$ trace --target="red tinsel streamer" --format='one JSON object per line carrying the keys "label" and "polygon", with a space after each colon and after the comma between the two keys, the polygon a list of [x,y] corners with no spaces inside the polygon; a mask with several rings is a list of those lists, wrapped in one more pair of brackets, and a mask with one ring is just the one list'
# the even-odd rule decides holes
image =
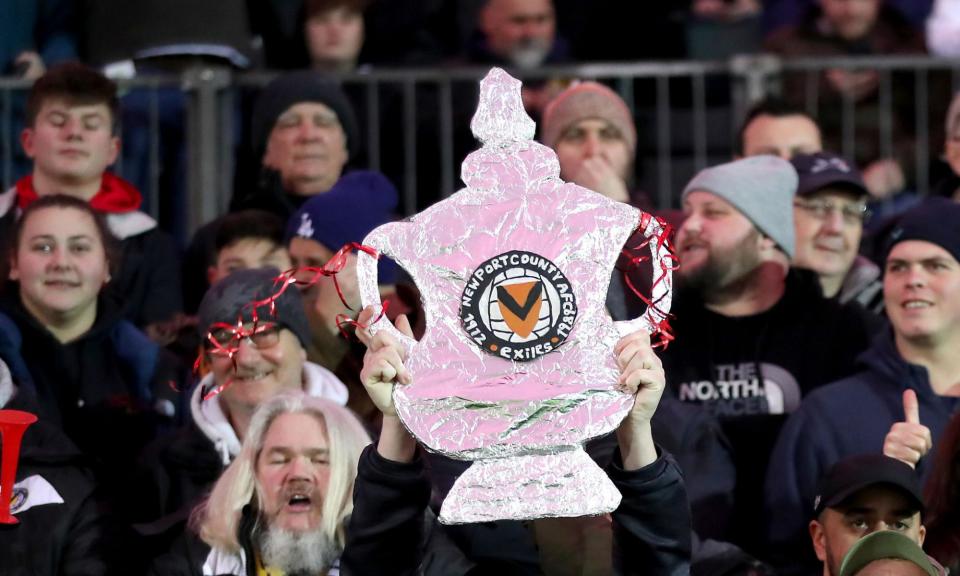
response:
{"label": "red tinsel streamer", "polygon": [[[642,212],[637,230],[645,231],[650,223],[651,219],[655,218],[661,229],[660,233],[651,237],[647,237],[637,245],[625,247],[622,253],[630,259],[624,274],[625,282],[635,295],[649,307],[653,308],[663,319],[658,323],[651,337],[654,341],[653,347],[665,350],[674,338],[668,319],[673,316],[658,308],[662,297],[655,300],[651,299],[654,288],[667,278],[668,274],[679,267],[679,260],[674,253],[670,238],[673,232],[672,226],[646,212]],[[665,247],[668,253],[659,259],[655,266],[659,271],[651,286],[651,297],[646,296],[632,283],[629,273],[642,263],[651,260],[651,256],[645,253],[641,254],[634,253],[645,249],[649,252],[649,246],[652,240],[656,240],[656,252]]]}
{"label": "red tinsel streamer", "polygon": [[[309,287],[315,285],[322,277],[332,277],[338,296],[348,310],[353,310],[346,301],[335,275],[347,265],[347,257],[355,248],[379,259],[379,253],[374,248],[357,243],[351,243],[344,246],[322,267],[304,267],[287,270],[274,279],[275,292],[266,298],[250,302],[241,309],[235,325],[224,323],[216,323],[211,326],[206,336],[207,343],[211,346],[209,353],[230,358],[236,371],[236,355],[239,350],[240,344],[244,339],[274,327],[274,322],[260,324],[260,310],[267,306],[270,316],[276,316],[276,302],[290,286]],[[219,385],[214,385],[200,392],[204,401],[217,395],[227,388],[232,382],[232,378]],[[347,336],[343,326],[350,325],[364,328],[367,327],[342,314],[337,316],[337,327]],[[230,334],[229,342],[223,343],[215,338],[213,334],[224,331]],[[299,280],[295,277],[305,272],[314,274],[307,280]],[[198,373],[202,357],[198,357],[194,364],[194,372]],[[250,312],[250,322],[244,322],[244,312],[248,308]],[[373,322],[379,320],[387,310],[384,304],[379,316]],[[251,328],[244,328],[244,324],[251,324]]]}

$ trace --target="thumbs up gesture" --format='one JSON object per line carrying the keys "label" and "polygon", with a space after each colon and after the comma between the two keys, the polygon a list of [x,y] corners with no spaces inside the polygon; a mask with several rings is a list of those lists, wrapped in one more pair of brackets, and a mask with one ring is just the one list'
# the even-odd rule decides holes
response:
{"label": "thumbs up gesture", "polygon": [[885,438],[883,449],[884,455],[898,459],[915,468],[916,464],[932,447],[932,438],[930,429],[920,423],[918,399],[914,390],[908,389],[903,392],[903,405],[905,417],[905,421],[895,423],[891,428]]}

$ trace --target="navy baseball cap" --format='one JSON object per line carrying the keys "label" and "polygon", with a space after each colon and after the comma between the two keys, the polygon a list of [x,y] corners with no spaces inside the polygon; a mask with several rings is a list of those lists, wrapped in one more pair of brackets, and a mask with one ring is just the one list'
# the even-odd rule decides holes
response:
{"label": "navy baseball cap", "polygon": [[825,188],[837,188],[851,192],[858,196],[868,196],[868,191],[860,173],[856,166],[842,157],[829,152],[817,152],[812,154],[799,154],[793,157],[791,161],[799,176],[797,195],[804,196],[812,194]]}

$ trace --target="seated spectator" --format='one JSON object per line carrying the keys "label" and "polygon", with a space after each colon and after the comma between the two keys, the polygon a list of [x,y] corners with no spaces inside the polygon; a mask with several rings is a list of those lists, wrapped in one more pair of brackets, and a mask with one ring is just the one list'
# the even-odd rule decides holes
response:
{"label": "seated spectator", "polygon": [[[134,515],[135,520],[146,522],[179,512],[184,513],[216,480],[227,465],[237,457],[254,412],[260,405],[281,391],[300,390],[309,395],[328,399],[342,405],[347,402],[347,389],[330,371],[307,361],[305,351],[311,338],[299,292],[291,286],[274,302],[275,306],[265,305],[256,308],[262,331],[241,339],[220,324],[235,326],[242,320],[246,329],[252,328],[253,303],[275,294],[280,286],[274,282],[278,272],[271,269],[248,269],[235,272],[213,286],[201,302],[197,329],[204,343],[206,359],[210,371],[193,390],[190,397],[190,422],[169,437],[158,440],[143,455]],[[212,342],[237,348],[232,358],[217,350]]]}
{"label": "seated spectator", "polygon": [[[850,456],[834,464],[821,479],[813,505],[813,519],[809,521],[809,532],[819,564],[802,573],[836,576],[847,573],[846,558],[858,548],[857,542],[876,532],[890,531],[908,539],[918,547],[923,545],[926,530],[922,522],[923,502],[919,480],[914,470],[893,458],[874,453]],[[795,570],[801,567],[795,562],[789,566]]]}
{"label": "seated spectator", "polygon": [[36,391],[41,419],[59,427],[94,463],[108,494],[124,484],[138,452],[158,434],[158,427],[171,424],[175,409],[176,370],[162,350],[127,320],[104,292],[111,279],[116,255],[104,217],[83,200],[69,195],[43,196],[29,205],[15,224],[9,256],[9,279],[0,302],[5,329],[0,332],[0,350],[23,384]]}
{"label": "seated spectator", "polygon": [[[569,87],[552,100],[545,110],[541,124],[541,141],[556,152],[560,167],[561,178],[599,193],[614,200],[629,203],[647,212],[653,211],[647,194],[633,189],[633,172],[637,137],[634,119],[625,102],[612,89],[594,82],[582,82]],[[641,299],[635,296],[625,281],[625,273],[634,287],[646,294],[650,289],[652,272],[650,264],[631,265],[632,250],[627,250],[619,259],[613,272],[607,296],[607,308],[616,320],[630,319],[640,316],[647,307]],[[638,231],[627,240],[625,247],[640,246],[644,240],[643,231]]]}
{"label": "seated spectator", "polygon": [[[105,554],[105,531],[104,518],[94,502],[95,483],[85,457],[56,427],[41,419],[28,427],[21,441],[19,462],[12,462],[16,469],[10,511],[19,522],[18,526],[4,526],[0,540],[0,556],[3,560],[4,572],[12,575],[49,576],[96,576],[108,573],[108,565]],[[0,409],[40,412],[31,391],[15,383],[5,363],[0,360]],[[9,437],[3,436],[4,446],[0,453],[5,458],[10,448]]]}
{"label": "seated spectator", "polygon": [[[484,0],[477,14],[476,29],[467,46],[467,63],[474,64],[513,67],[523,70],[534,70],[544,65],[568,63],[572,61],[569,45],[565,38],[557,34],[555,9],[553,0]],[[547,104],[563,87],[557,80],[545,83],[527,81],[522,88],[524,106],[531,115],[537,118]]]}
{"label": "seated spectator", "polygon": [[215,253],[214,262],[208,269],[208,281],[210,285],[215,284],[237,270],[249,269],[270,268],[285,271],[291,268],[291,259],[284,243],[284,223],[276,214],[255,210],[247,210],[223,216],[215,238]]}
{"label": "seated spectator", "polygon": [[924,494],[927,505],[927,537],[924,545],[931,555],[939,560],[953,573],[960,573],[960,489],[960,412],[953,415],[946,429],[942,434]]}
{"label": "seated spectator", "polygon": [[[825,149],[851,154],[861,169],[869,191],[875,199],[887,198],[904,189],[915,158],[915,140],[908,127],[914,124],[913,111],[900,85],[894,83],[895,90],[892,123],[892,157],[884,157],[881,146],[883,134],[880,123],[881,112],[878,91],[880,74],[875,70],[829,69],[822,74],[819,90],[818,120],[827,138]],[[882,0],[819,0],[799,25],[775,32],[766,40],[766,50],[785,57],[819,57],[924,53],[923,35]],[[856,140],[854,150],[849,150],[843,146],[845,108],[841,103],[845,97],[856,102],[854,122]],[[787,75],[784,93],[796,98],[805,95],[806,74],[799,73]]]}
{"label": "seated spectator", "polygon": [[536,68],[544,64],[552,64],[569,61],[569,48],[565,39],[557,36],[555,10],[552,0],[485,0],[478,13],[476,34],[468,49],[469,62],[481,64],[508,65],[523,69]]}
{"label": "seated spectator", "polygon": [[815,120],[800,107],[779,99],[767,99],[756,104],[748,111],[740,127],[735,144],[735,158],[769,154],[788,160],[798,154],[811,154],[822,151],[823,147],[820,129]]}
{"label": "seated spectator", "polygon": [[[819,0],[766,0],[764,4],[764,24],[766,30],[771,31],[800,22],[812,5],[816,4]],[[936,0],[883,0],[887,6],[896,10],[914,27],[921,28],[927,19]]]}
{"label": "seated spectator", "polygon": [[359,421],[346,409],[328,400],[289,391],[265,401],[254,414],[240,452],[216,482],[208,498],[192,513],[190,533],[176,545],[172,553],[158,559],[151,572],[160,575],[194,575],[207,574],[245,576],[249,574],[337,574],[342,551],[348,536],[345,526],[353,509],[352,496],[361,451],[371,441]]}
{"label": "seated spectator", "polygon": [[877,576],[887,574],[918,576],[944,576],[948,573],[924,553],[920,545],[908,537],[892,531],[881,531],[862,538],[851,548],[840,569],[839,576]]}
{"label": "seated spectator", "polygon": [[359,137],[351,104],[338,86],[317,72],[303,71],[280,76],[268,85],[258,98],[252,117],[251,134],[255,158],[261,167],[261,177],[257,187],[238,199],[236,208],[255,208],[275,213],[285,220],[310,197],[330,190],[340,177],[350,157],[358,151]]}
{"label": "seated spectator", "polygon": [[955,224],[960,218],[960,205],[941,199],[933,199],[903,215],[891,234],[885,259],[884,292],[885,307],[892,327],[877,336],[869,350],[860,357],[863,372],[821,388],[809,395],[783,428],[770,461],[765,493],[770,543],[782,550],[786,562],[799,561],[805,537],[806,505],[813,499],[817,480],[829,466],[848,455],[878,451],[882,446],[886,454],[914,463],[921,478],[929,477],[930,463],[922,457],[941,436],[951,416],[960,408],[960,394],[956,376],[960,371],[960,361],[954,351],[960,348],[960,234]]}
{"label": "seated spectator", "polygon": [[761,17],[764,7],[760,0],[693,0],[689,5],[689,13],[685,14],[687,57],[694,60],[723,60],[744,54],[758,53],[762,40]]}
{"label": "seated spectator", "polygon": [[840,303],[856,302],[869,311],[879,314],[884,310],[880,268],[865,257],[858,254],[867,211],[866,204],[868,193],[858,170],[844,159],[828,152],[797,155],[791,161],[800,178],[794,208],[796,248],[795,266],[811,270],[817,274],[824,296],[837,299]]}
{"label": "seated spectator", "polygon": [[[27,80],[34,81],[45,73],[48,67],[77,58],[77,41],[74,27],[76,12],[73,0],[52,0],[41,3],[30,0],[5,0],[0,3],[0,76],[18,77]],[[16,146],[13,141],[23,130],[25,95],[18,90],[6,91],[0,105],[0,117],[6,118],[9,123],[2,137],[4,147],[0,155],[0,159],[9,162],[13,178],[18,178],[30,172],[31,163]]]}
{"label": "seated spectator", "polygon": [[[424,539],[424,515],[430,495],[430,483],[424,472],[424,458],[418,454],[417,443],[400,421],[392,400],[392,387],[411,383],[398,344],[384,331],[371,338],[361,333],[368,346],[362,377],[369,394],[383,414],[383,427],[377,445],[367,447],[361,455],[347,542],[342,559],[342,571],[351,574],[477,574],[498,570],[502,573],[521,573],[512,560],[520,543],[502,537],[487,546],[496,551],[497,556],[480,559],[471,556],[471,551],[459,548],[439,550],[445,528],[434,523],[429,542]],[[624,497],[618,509],[612,513],[615,550],[599,552],[613,554],[615,569],[624,574],[677,574],[689,571],[690,539],[689,513],[680,473],[672,459],[656,447],[650,434],[650,423],[664,386],[664,374],[646,333],[635,333],[619,341],[617,350],[624,388],[637,396],[632,409],[617,430],[619,449],[606,471]],[[412,337],[408,322],[400,316],[397,327]],[[374,311],[369,307],[360,318],[370,320]]]}
{"label": "seated spectator", "polygon": [[97,211],[105,215],[110,232],[119,239],[122,253],[115,261],[116,276],[109,286],[108,292],[123,305],[123,315],[155,338],[161,338],[162,325],[173,318],[181,309],[178,254],[171,238],[158,229],[155,220],[139,210],[142,196],[132,185],[105,170],[116,160],[120,147],[120,140],[115,135],[118,110],[117,90],[115,85],[99,73],[78,63],[68,63],[53,68],[35,82],[28,98],[26,128],[21,137],[22,148],[33,163],[33,173],[17,181],[15,187],[0,195],[0,234],[9,229],[22,210],[40,197],[56,194],[66,194],[86,201]]}
{"label": "seated spectator", "polygon": [[545,110],[541,125],[541,142],[556,151],[560,166],[561,179],[575,183],[617,201],[632,203],[649,211],[649,200],[643,195],[634,199],[633,176],[637,135],[633,117],[622,98],[606,86],[593,82],[582,82],[568,88],[551,101]]}
{"label": "seated spectator", "polygon": [[948,165],[950,170],[949,174],[935,186],[935,194],[949,198],[960,203],[960,93],[956,93],[952,101],[946,117],[945,126],[944,159]]}
{"label": "seated spectator", "polygon": [[788,269],[787,261],[795,255],[792,203],[797,184],[797,173],[789,162],[773,156],[756,156],[702,170],[686,187],[682,198],[686,217],[677,234],[677,254],[680,259],[671,321],[676,339],[662,354],[671,386],[669,392],[684,402],[702,406],[719,419],[732,446],[737,474],[732,541],[759,555],[761,508],[757,496],[761,493],[766,466],[776,435],[786,416],[798,408],[802,397],[821,385],[854,372],[854,359],[869,343],[870,325],[866,313],[823,298],[814,274],[804,270]]}
{"label": "seated spectator", "polygon": [[[284,222],[311,196],[328,191],[341,176],[348,160],[359,149],[359,134],[350,103],[340,88],[321,74],[313,71],[301,71],[280,76],[268,85],[258,98],[252,119],[251,132],[252,164],[256,167],[247,174],[238,174],[239,185],[230,211],[254,209],[274,213]],[[219,218],[201,227],[195,234],[184,258],[185,296],[188,311],[194,311],[208,286],[203,281],[213,258],[216,232],[221,222]],[[245,168],[242,160],[239,169]]]}
{"label": "seated spectator", "polygon": [[[370,402],[359,379],[364,351],[362,345],[345,337],[338,319],[344,317],[356,319],[362,305],[356,275],[357,254],[353,251],[346,255],[346,267],[334,277],[320,276],[303,268],[324,266],[335,253],[350,243],[361,243],[373,229],[392,220],[397,203],[397,191],[385,177],[376,172],[358,171],[343,176],[329,192],[311,198],[290,219],[287,229],[289,251],[294,264],[299,270],[298,279],[305,282],[315,278],[317,282],[303,290],[303,300],[312,338],[306,348],[308,359],[334,372],[350,389],[349,407],[368,425],[378,420],[378,411]],[[388,312],[398,304],[404,309],[419,308],[419,300],[405,302],[397,297],[395,289],[396,265],[384,257],[377,266],[382,298],[391,301]]]}
{"label": "seated spectator", "polygon": [[[213,250],[205,278],[184,277],[184,287],[192,290],[215,284],[237,270],[267,268],[285,271],[293,267],[284,242],[285,223],[275,214],[258,210],[245,210],[218,218],[213,245]],[[210,371],[207,359],[202,353],[202,343],[195,331],[195,317],[184,320],[176,340],[169,348],[181,354],[185,364],[193,363],[197,357],[199,346],[201,354],[196,369],[197,375],[204,376]]]}
{"label": "seated spectator", "polygon": [[364,13],[371,0],[308,0],[304,3],[305,17],[304,32],[311,68],[319,71],[348,72],[356,70],[365,35]]}

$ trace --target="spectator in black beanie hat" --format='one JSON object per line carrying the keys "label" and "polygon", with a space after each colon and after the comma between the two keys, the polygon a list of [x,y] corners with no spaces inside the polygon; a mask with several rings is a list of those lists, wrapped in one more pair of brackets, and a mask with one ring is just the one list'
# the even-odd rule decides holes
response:
{"label": "spectator in black beanie hat", "polygon": [[[350,102],[340,87],[322,74],[312,71],[299,71],[279,76],[262,91],[256,103],[251,122],[250,157],[238,160],[237,187],[230,212],[252,209],[265,211],[279,216],[284,223],[310,197],[327,191],[340,179],[348,162],[359,150],[359,132]],[[184,257],[183,271],[185,310],[192,314],[207,288],[207,271],[216,258],[215,239],[223,218],[217,218],[197,230]]]}
{"label": "spectator in black beanie hat", "polygon": [[280,76],[271,82],[259,96],[254,109],[251,127],[251,146],[255,161],[261,164],[261,175],[258,187],[240,199],[235,208],[253,208],[266,210],[277,214],[286,220],[309,197],[329,190],[339,179],[347,162],[358,150],[359,133],[351,104],[340,87],[324,75],[311,71],[299,71]]}

